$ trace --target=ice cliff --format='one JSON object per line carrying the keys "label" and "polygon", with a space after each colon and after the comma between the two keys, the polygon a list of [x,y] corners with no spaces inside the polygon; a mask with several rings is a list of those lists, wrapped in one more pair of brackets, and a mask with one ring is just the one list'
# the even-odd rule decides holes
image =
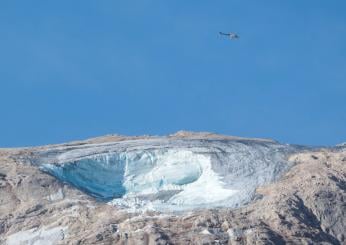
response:
{"label": "ice cliff", "polygon": [[41,152],[35,163],[39,165],[42,170],[70,184],[103,201],[132,210],[148,209],[162,211],[176,211],[216,207],[236,207],[246,204],[254,198],[256,188],[276,180],[291,166],[287,161],[287,154],[295,151],[296,147],[280,144],[273,141],[237,139],[174,139],[163,137],[157,138],[126,140],[117,142],[81,145],[76,147],[60,147]]}

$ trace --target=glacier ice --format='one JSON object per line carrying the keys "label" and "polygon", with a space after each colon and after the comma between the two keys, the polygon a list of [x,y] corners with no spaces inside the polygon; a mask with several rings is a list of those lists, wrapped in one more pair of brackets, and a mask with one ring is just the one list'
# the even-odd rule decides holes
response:
{"label": "glacier ice", "polygon": [[200,208],[227,207],[235,207],[246,204],[253,199],[257,187],[274,181],[291,166],[286,160],[289,153],[295,150],[294,146],[285,145],[269,141],[241,140],[188,140],[148,139],[146,140],[132,140],[113,143],[95,144],[65,149],[56,149],[50,152],[45,152],[40,159],[40,165],[41,169],[99,199],[124,208],[135,210],[151,209],[161,211],[176,211]]}

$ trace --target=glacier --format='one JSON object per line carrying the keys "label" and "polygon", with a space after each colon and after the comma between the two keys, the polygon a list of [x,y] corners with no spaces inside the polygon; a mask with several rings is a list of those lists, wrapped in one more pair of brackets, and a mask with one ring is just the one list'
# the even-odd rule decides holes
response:
{"label": "glacier", "polygon": [[229,207],[234,208],[247,204],[256,197],[256,188],[276,180],[292,166],[287,160],[288,155],[298,150],[299,147],[278,143],[274,141],[238,139],[175,139],[160,137],[147,139],[127,140],[116,142],[80,145],[71,147],[57,147],[49,150],[41,151],[35,161],[42,170],[100,200],[131,211],[147,210],[166,211],[180,211],[204,208]]}

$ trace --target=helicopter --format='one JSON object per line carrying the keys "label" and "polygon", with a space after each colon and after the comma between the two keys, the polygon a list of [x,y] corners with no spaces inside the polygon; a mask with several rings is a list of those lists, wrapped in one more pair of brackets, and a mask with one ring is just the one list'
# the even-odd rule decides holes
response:
{"label": "helicopter", "polygon": [[235,33],[229,32],[231,33],[227,33],[219,32],[220,35],[224,36],[228,36],[230,40],[231,39],[232,40],[239,39],[239,35]]}

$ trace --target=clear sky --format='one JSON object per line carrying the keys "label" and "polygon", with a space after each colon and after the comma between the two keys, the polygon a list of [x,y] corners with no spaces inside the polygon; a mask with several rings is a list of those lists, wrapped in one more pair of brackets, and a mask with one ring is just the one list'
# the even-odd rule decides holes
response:
{"label": "clear sky", "polygon": [[[178,130],[209,131],[238,136],[271,138],[287,143],[318,145],[331,145],[346,141],[346,0],[329,1],[321,0],[307,1],[241,0],[196,1],[128,0],[124,1],[104,0],[63,0],[55,1],[39,0],[27,1],[1,0],[0,5],[0,147],[23,146],[63,142],[114,133],[130,135],[152,134],[157,135],[169,134]],[[217,36],[219,31],[227,32],[234,31],[240,35],[240,40],[232,41]]]}

